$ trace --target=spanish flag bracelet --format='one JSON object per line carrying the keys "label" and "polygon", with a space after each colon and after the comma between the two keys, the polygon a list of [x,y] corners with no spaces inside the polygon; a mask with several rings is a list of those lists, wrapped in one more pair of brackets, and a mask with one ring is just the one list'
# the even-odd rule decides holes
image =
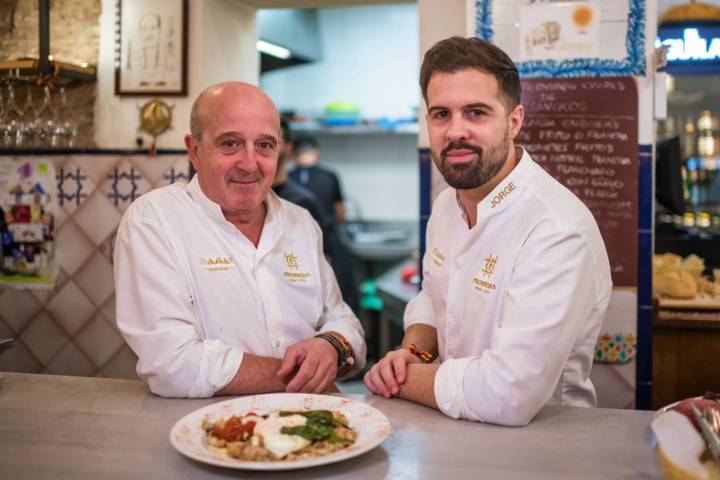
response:
{"label": "spanish flag bracelet", "polygon": [[416,356],[420,359],[422,363],[431,363],[433,360],[433,355],[426,351],[420,351],[415,344],[410,344],[407,349],[412,354]]}

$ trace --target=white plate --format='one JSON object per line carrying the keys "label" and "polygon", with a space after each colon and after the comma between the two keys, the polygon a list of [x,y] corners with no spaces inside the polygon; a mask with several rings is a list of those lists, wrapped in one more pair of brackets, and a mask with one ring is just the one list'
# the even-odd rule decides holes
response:
{"label": "white plate", "polygon": [[[218,466],[240,469],[255,470],[288,470],[312,467],[346,460],[362,454],[378,446],[390,432],[390,424],[386,416],[375,408],[360,402],[344,398],[324,395],[284,393],[242,397],[214,404],[197,410],[180,419],[171,429],[170,440],[174,448],[184,455],[198,461]],[[358,432],[354,445],[321,457],[301,460],[268,462],[245,461],[227,457],[207,447],[202,422],[207,417],[210,421],[251,412],[261,415],[277,409],[320,409],[341,411],[348,419],[349,425]]]}
{"label": "white plate", "polygon": [[[662,407],[656,411],[654,417],[656,417],[660,414],[665,412],[671,409],[677,405],[681,402],[685,400],[686,399],[684,399],[672,403],[663,407]],[[702,396],[699,396],[690,398],[697,400],[704,398]]]}

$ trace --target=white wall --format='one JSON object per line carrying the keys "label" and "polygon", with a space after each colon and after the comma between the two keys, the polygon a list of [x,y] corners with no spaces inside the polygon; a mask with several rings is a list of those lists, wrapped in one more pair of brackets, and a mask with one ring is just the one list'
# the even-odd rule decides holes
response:
{"label": "white wall", "polygon": [[397,5],[369,6],[326,9],[319,10],[320,37],[324,56],[321,61],[271,72],[261,76],[261,85],[281,109],[293,109],[300,113],[319,115],[326,104],[336,101],[350,101],[360,105],[362,115],[367,118],[382,116],[409,117],[418,103],[418,22],[416,5]]}
{"label": "white wall", "polygon": [[[419,54],[421,63],[424,55],[434,44],[441,40],[455,35],[466,36],[474,36],[474,3],[470,0],[448,0],[441,2],[433,0],[418,0],[418,9],[420,30],[419,35]],[[424,100],[420,99],[420,108],[418,117],[419,123],[419,132],[418,145],[425,148],[429,147],[429,141],[425,119],[427,109]],[[421,97],[419,90],[417,94]],[[434,173],[440,174],[436,170]]]}
{"label": "white wall", "polygon": [[[261,76],[260,84],[282,110],[291,108],[298,113],[320,116],[326,104],[335,101],[351,101],[360,105],[362,117],[412,117],[419,101],[418,72],[418,23],[417,6],[410,4],[320,9],[318,14],[323,60],[314,63],[266,73]],[[415,135],[345,135],[319,134],[318,138],[321,146],[321,163],[335,170],[340,177],[346,197],[359,205],[364,219],[381,220],[417,220],[419,210],[419,182],[416,139]]]}
{"label": "white wall", "polygon": [[320,162],[340,175],[344,195],[349,202],[349,211],[355,203],[360,206],[363,218],[373,220],[417,220],[419,209],[419,181],[416,140],[415,135],[318,135],[321,157]]}
{"label": "white wall", "polygon": [[[157,138],[158,148],[184,148],[183,137],[189,127],[189,116],[192,103],[198,93],[211,84],[227,80],[239,80],[258,84],[258,55],[255,47],[256,35],[255,10],[231,0],[189,0],[188,41],[188,97],[160,97],[174,107],[173,128]],[[98,148],[134,148],[138,132],[138,107],[152,97],[120,97],[114,95],[114,42],[115,0],[102,0],[102,12],[100,20],[100,49],[98,69],[98,95],[95,108],[96,128],[95,138]],[[149,146],[150,138],[146,136],[145,145]]]}

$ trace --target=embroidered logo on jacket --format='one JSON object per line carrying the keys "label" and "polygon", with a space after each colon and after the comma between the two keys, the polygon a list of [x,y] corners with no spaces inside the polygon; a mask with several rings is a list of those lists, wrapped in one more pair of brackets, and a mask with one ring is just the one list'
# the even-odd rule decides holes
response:
{"label": "embroidered logo on jacket", "polygon": [[200,257],[200,266],[208,271],[227,271],[231,269],[236,267],[234,258],[230,257]]}
{"label": "embroidered logo on jacket", "polygon": [[300,265],[298,257],[293,254],[293,252],[284,252],[284,259],[287,266],[288,270],[283,272],[285,279],[291,283],[299,283],[306,282],[311,275],[310,273],[306,272],[300,272]]}
{"label": "embroidered logo on jacket", "polygon": [[298,258],[291,252],[285,252],[284,255],[286,264],[290,270],[297,270],[299,269],[299,265]]}
{"label": "embroidered logo on jacket", "polygon": [[494,271],[498,258],[497,256],[490,255],[484,259],[485,263],[481,271],[483,277],[477,276],[473,277],[473,285],[476,290],[483,293],[490,293],[491,290],[495,290],[496,288],[495,284],[490,281],[494,273]]}
{"label": "embroidered logo on jacket", "polygon": [[441,251],[436,248],[433,248],[432,252],[432,256],[431,256],[433,263],[438,266],[443,266],[443,265],[445,261],[445,256]]}

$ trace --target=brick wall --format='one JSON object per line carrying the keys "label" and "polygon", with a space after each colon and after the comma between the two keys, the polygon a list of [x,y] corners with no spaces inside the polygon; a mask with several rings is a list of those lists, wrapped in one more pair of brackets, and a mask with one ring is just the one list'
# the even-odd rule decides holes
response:
{"label": "brick wall", "polygon": [[[50,52],[56,59],[65,62],[97,64],[99,55],[99,19],[101,11],[101,0],[51,0],[50,5]],[[0,0],[0,59],[13,59],[38,56],[38,0]],[[67,120],[69,116],[78,124],[80,133],[75,146],[94,146],[94,108],[97,89],[97,84],[76,85],[67,89],[67,107],[58,120]],[[27,90],[24,86],[16,89],[16,98],[20,105],[24,105]],[[32,93],[33,98],[39,101],[42,97],[41,89],[34,89]],[[0,87],[0,95],[7,99],[7,91]],[[32,116],[28,111],[26,120]],[[56,95],[54,103],[58,100]]]}

